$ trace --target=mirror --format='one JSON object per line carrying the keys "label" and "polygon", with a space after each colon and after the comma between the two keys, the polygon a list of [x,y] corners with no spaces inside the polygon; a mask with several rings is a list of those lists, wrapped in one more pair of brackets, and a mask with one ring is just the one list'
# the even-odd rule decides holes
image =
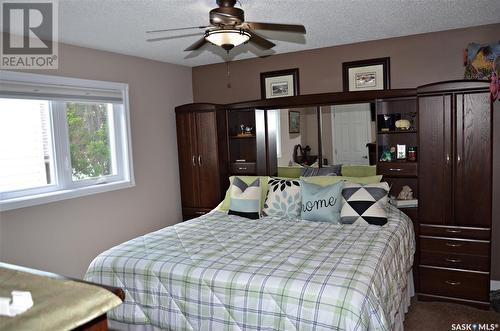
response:
{"label": "mirror", "polygon": [[[273,176],[296,178],[300,176],[302,167],[331,167],[335,165],[376,165],[376,136],[375,105],[371,103],[360,103],[357,104],[332,105],[317,107],[298,108],[267,110],[268,158],[268,173]],[[318,121],[318,108],[321,115],[321,121]],[[321,137],[318,129],[321,124]],[[329,174],[327,170],[323,174]]]}
{"label": "mirror", "polygon": [[322,125],[322,163],[324,167],[337,164],[348,165],[376,165],[376,136],[375,105],[371,103],[361,103],[359,104],[351,104],[324,106],[321,107]]}
{"label": "mirror", "polygon": [[268,135],[269,161],[269,173],[274,176],[291,177],[296,177],[300,176],[300,168],[303,166],[318,166],[319,155],[318,151],[319,137],[318,132],[317,107],[310,107],[308,108],[293,108],[287,109],[267,110]]}

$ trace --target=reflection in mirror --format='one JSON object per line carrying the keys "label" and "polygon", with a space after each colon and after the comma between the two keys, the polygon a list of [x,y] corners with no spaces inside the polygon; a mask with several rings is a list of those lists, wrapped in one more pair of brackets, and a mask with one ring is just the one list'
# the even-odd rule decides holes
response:
{"label": "reflection in mirror", "polygon": [[269,152],[269,170],[271,175],[276,175],[284,177],[296,177],[300,176],[300,168],[303,166],[309,166],[318,167],[318,132],[317,111],[315,106],[308,108],[301,108],[270,110],[267,111],[268,124]]}
{"label": "reflection in mirror", "polygon": [[374,105],[369,103],[363,103],[361,104],[351,104],[327,106],[321,107],[322,125],[322,148],[323,166],[340,165],[373,165],[376,163],[375,146],[376,137],[375,126]]}

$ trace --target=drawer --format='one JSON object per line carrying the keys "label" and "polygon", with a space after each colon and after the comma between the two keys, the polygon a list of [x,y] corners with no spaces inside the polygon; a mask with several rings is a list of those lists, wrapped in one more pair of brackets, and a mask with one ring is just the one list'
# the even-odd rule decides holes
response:
{"label": "drawer", "polygon": [[255,174],[256,172],[256,163],[254,162],[236,162],[231,164],[232,173],[235,174]]}
{"label": "drawer", "polygon": [[459,254],[480,255],[488,257],[490,253],[490,244],[489,242],[460,239],[437,238],[433,237],[426,237],[421,235],[419,239],[420,249],[421,251],[425,251],[446,253]]}
{"label": "drawer", "polygon": [[418,164],[411,162],[378,162],[377,165],[377,174],[382,175],[386,177],[416,177],[418,174]]}
{"label": "drawer", "polygon": [[486,240],[490,240],[490,229],[486,228],[479,228],[457,227],[451,226],[427,225],[422,224],[420,226],[420,234],[427,236],[445,237],[462,238],[471,239]]}
{"label": "drawer", "polygon": [[199,208],[182,208],[183,219],[184,221],[198,217],[203,215],[211,211],[211,209]]}
{"label": "drawer", "polygon": [[480,255],[459,254],[436,252],[422,251],[421,249],[420,254],[420,264],[425,265],[444,267],[463,269],[481,271],[489,272],[490,268],[490,264],[489,257]]}
{"label": "drawer", "polygon": [[488,273],[481,273],[435,268],[420,266],[419,270],[420,280],[420,291],[424,294],[428,294],[472,300],[485,301],[489,301],[489,292],[490,282]]}

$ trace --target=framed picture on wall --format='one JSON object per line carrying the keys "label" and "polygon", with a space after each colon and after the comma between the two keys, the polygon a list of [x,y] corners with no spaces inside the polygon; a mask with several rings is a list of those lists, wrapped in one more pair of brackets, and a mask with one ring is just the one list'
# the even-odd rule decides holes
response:
{"label": "framed picture on wall", "polygon": [[354,91],[377,90],[383,90],[390,89],[390,57],[383,57],[385,58],[380,58],[348,62],[344,62],[342,65],[343,81],[343,88],[344,92]]}
{"label": "framed picture on wall", "polygon": [[296,133],[300,133],[300,113],[299,111],[295,111],[289,110],[289,114],[288,112],[289,118],[289,133],[291,134]]}
{"label": "framed picture on wall", "polygon": [[295,96],[299,95],[299,71],[297,67],[292,69],[283,70],[268,72],[260,73],[261,95],[262,99],[274,98],[291,96]]}

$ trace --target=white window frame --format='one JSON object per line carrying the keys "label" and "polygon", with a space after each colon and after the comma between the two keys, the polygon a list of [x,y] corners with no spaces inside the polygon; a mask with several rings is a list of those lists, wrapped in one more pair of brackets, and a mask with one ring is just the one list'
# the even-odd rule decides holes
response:
{"label": "white window frame", "polygon": [[113,175],[74,181],[71,175],[71,164],[69,148],[69,139],[67,121],[65,114],[65,101],[51,100],[48,105],[55,108],[50,113],[51,127],[59,126],[57,130],[51,130],[54,155],[54,183],[38,188],[32,188],[10,192],[0,193],[0,211],[9,210],[74,198],[98,193],[127,188],[135,186],[133,167],[131,132],[128,93],[128,84],[46,75],[5,71],[0,71],[0,81],[54,85],[60,86],[121,91],[123,109],[120,109],[119,116],[113,111],[112,124],[115,129],[111,139],[116,142],[111,148],[116,148],[116,153],[111,153],[113,158],[115,156],[117,174]]}

